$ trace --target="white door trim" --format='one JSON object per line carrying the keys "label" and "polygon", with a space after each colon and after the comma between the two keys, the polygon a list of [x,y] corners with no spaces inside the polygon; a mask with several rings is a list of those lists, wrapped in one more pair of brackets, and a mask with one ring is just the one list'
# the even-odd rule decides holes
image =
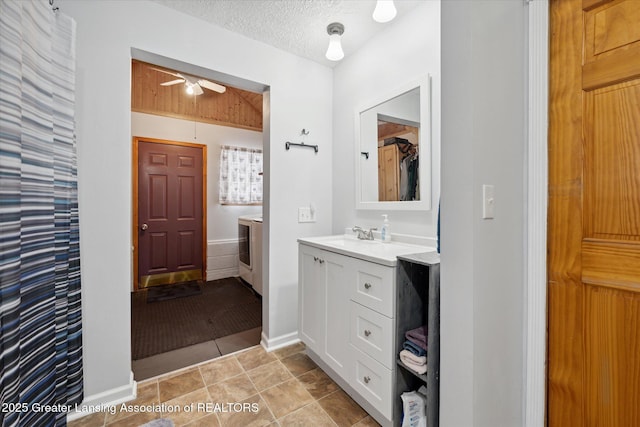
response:
{"label": "white door trim", "polygon": [[525,367],[525,391],[523,396],[524,418],[524,425],[528,427],[543,427],[545,423],[546,396],[547,310],[547,269],[546,262],[547,240],[548,163],[548,97],[549,77],[548,73],[549,53],[548,45],[549,35],[549,0],[528,0],[528,101],[527,194],[526,261],[526,296],[525,325],[526,330]]}

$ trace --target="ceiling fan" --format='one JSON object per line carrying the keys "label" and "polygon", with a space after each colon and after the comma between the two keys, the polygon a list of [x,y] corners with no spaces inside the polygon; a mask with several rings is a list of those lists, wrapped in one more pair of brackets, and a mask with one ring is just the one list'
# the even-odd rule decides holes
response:
{"label": "ceiling fan", "polygon": [[177,84],[184,83],[188,94],[200,95],[204,93],[203,88],[220,93],[224,93],[226,91],[226,87],[218,84],[195,76],[167,71],[162,69],[151,67],[153,69],[157,71],[177,77],[178,79],[159,84],[162,86],[169,86]]}

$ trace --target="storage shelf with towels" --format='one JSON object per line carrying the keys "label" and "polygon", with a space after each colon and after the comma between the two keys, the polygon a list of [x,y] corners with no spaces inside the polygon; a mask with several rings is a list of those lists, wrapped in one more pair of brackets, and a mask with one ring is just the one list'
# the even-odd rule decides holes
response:
{"label": "storage shelf with towels", "polygon": [[439,390],[440,354],[440,255],[434,251],[426,253],[398,256],[398,265],[396,283],[397,289],[396,302],[398,309],[396,328],[396,355],[402,350],[407,331],[422,325],[427,325],[427,334],[426,359],[427,369],[425,374],[419,374],[396,358],[396,363],[400,367],[396,376],[394,410],[394,419],[401,419],[403,411],[401,396],[403,392],[419,389],[421,385],[426,385],[427,391],[427,402],[426,409],[427,427],[439,427]]}

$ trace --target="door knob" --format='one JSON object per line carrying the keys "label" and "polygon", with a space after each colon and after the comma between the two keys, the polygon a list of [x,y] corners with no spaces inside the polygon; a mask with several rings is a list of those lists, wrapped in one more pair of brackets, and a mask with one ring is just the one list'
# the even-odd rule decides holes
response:
{"label": "door knob", "polygon": [[365,283],[364,286],[366,290],[367,288],[367,290],[371,288],[371,284],[369,283]]}
{"label": "door knob", "polygon": [[366,337],[369,337],[371,335],[371,331],[369,330],[364,330],[364,333]]}
{"label": "door knob", "polygon": [[368,384],[370,381],[371,380],[369,376],[366,376],[363,378],[364,382]]}
{"label": "door knob", "polygon": [[145,223],[144,222],[141,226],[141,230],[145,231],[146,230],[148,229],[148,225]]}

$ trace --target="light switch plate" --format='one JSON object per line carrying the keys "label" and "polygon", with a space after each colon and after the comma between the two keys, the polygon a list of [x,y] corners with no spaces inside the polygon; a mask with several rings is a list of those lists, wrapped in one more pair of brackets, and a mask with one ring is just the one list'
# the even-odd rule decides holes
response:
{"label": "light switch plate", "polygon": [[298,222],[301,223],[315,222],[315,218],[314,211],[309,207],[302,207],[298,208]]}
{"label": "light switch plate", "polygon": [[483,192],[483,210],[482,219],[493,219],[495,215],[495,196],[494,185],[485,185],[482,186]]}

